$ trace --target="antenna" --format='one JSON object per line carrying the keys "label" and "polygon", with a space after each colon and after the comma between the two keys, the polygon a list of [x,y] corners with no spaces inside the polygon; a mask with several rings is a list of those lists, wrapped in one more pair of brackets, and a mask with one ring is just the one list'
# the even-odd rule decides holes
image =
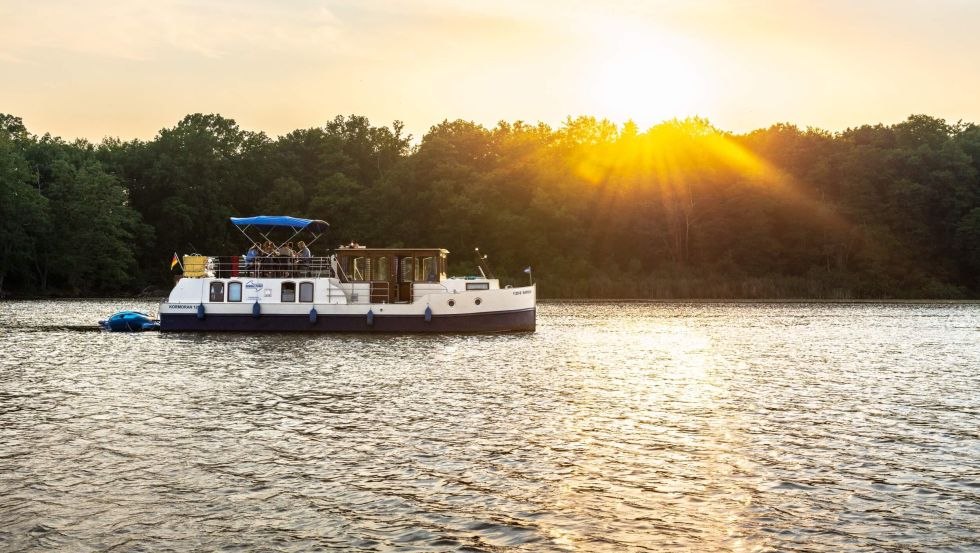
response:
{"label": "antenna", "polygon": [[487,262],[488,256],[485,254],[481,255],[478,246],[474,250],[476,257],[477,267],[481,274],[485,278],[495,278],[493,272],[490,268],[488,261]]}

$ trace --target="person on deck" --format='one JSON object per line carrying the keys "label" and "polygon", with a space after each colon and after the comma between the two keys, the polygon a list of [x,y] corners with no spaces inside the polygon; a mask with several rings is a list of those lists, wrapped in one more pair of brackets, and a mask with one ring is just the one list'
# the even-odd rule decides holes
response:
{"label": "person on deck", "polygon": [[308,276],[309,274],[311,258],[311,252],[304,241],[299,241],[297,245],[298,249],[296,253],[298,260],[298,265],[302,276]]}
{"label": "person on deck", "polygon": [[253,276],[257,276],[256,271],[256,267],[257,263],[256,259],[260,254],[259,248],[254,242],[245,255],[245,271],[247,275]]}
{"label": "person on deck", "polygon": [[280,266],[283,278],[293,276],[292,273],[294,268],[295,258],[295,252],[290,241],[280,246],[277,254],[280,258]]}
{"label": "person on deck", "polygon": [[260,276],[267,277],[271,277],[275,267],[274,261],[272,258],[275,253],[275,248],[271,241],[266,240],[260,248],[260,252],[261,256],[259,262],[262,269]]}

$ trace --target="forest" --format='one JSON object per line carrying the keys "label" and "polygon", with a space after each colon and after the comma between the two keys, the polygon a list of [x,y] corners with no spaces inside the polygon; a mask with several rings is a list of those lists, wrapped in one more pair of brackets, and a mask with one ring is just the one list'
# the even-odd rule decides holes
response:
{"label": "forest", "polygon": [[834,133],[782,124],[742,134],[727,133],[702,119],[670,120],[646,129],[589,117],[569,118],[560,127],[504,121],[491,128],[463,120],[443,121],[417,140],[406,133],[402,123],[376,127],[363,116],[339,116],[321,126],[297,130],[276,138],[240,128],[234,120],[214,114],[192,114],[148,140],[68,141],[29,129],[14,115],[0,114],[0,294],[7,298],[113,296],[170,288],[172,254],[241,255],[249,244],[227,219],[232,216],[285,214],[327,220],[332,228],[313,248],[315,256],[352,241],[375,247],[444,247],[450,250],[450,274],[474,274],[474,248],[479,247],[504,285],[528,282],[523,269],[530,265],[542,298],[635,298],[980,299],[980,126],[918,114],[894,125],[867,125]]}

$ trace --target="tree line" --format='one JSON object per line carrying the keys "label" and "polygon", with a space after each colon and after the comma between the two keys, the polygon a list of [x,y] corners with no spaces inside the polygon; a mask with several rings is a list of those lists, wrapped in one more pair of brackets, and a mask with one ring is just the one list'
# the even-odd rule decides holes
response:
{"label": "tree line", "polygon": [[448,247],[451,274],[473,274],[473,249],[478,246],[504,284],[527,282],[523,267],[532,266],[541,297],[709,298],[980,298],[980,127],[917,114],[896,125],[867,125],[835,133],[781,124],[743,134],[725,132],[698,118],[668,121],[645,130],[589,117],[569,118],[560,127],[505,121],[492,128],[461,120],[440,122],[415,143],[400,123],[378,127],[362,116],[337,117],[323,125],[272,138],[219,115],[192,114],[148,140],[66,141],[48,134],[32,134],[16,116],[0,114],[0,294],[78,296],[127,294],[170,283],[169,262],[172,253],[242,254],[248,243],[228,222],[230,215],[281,214],[324,219],[332,225],[325,240],[315,243],[314,255],[351,241],[372,246]]}

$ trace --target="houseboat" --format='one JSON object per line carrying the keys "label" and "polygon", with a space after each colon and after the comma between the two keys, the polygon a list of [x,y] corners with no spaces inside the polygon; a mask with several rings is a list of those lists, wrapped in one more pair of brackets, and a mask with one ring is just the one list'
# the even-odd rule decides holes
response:
{"label": "houseboat", "polygon": [[[332,255],[324,257],[283,255],[283,248],[301,233],[312,235],[311,244],[327,230],[327,222],[284,216],[261,216],[230,219],[255,248],[249,256],[217,257],[190,255],[183,256],[183,274],[159,309],[161,332],[228,331],[261,332],[295,331],[312,332],[489,332],[534,331],[536,318],[536,286],[502,287],[482,263],[471,276],[447,276],[447,250],[439,248],[371,248],[353,244],[337,248]],[[290,239],[271,242],[270,237],[285,230]],[[258,241],[265,240],[264,251]]]}

